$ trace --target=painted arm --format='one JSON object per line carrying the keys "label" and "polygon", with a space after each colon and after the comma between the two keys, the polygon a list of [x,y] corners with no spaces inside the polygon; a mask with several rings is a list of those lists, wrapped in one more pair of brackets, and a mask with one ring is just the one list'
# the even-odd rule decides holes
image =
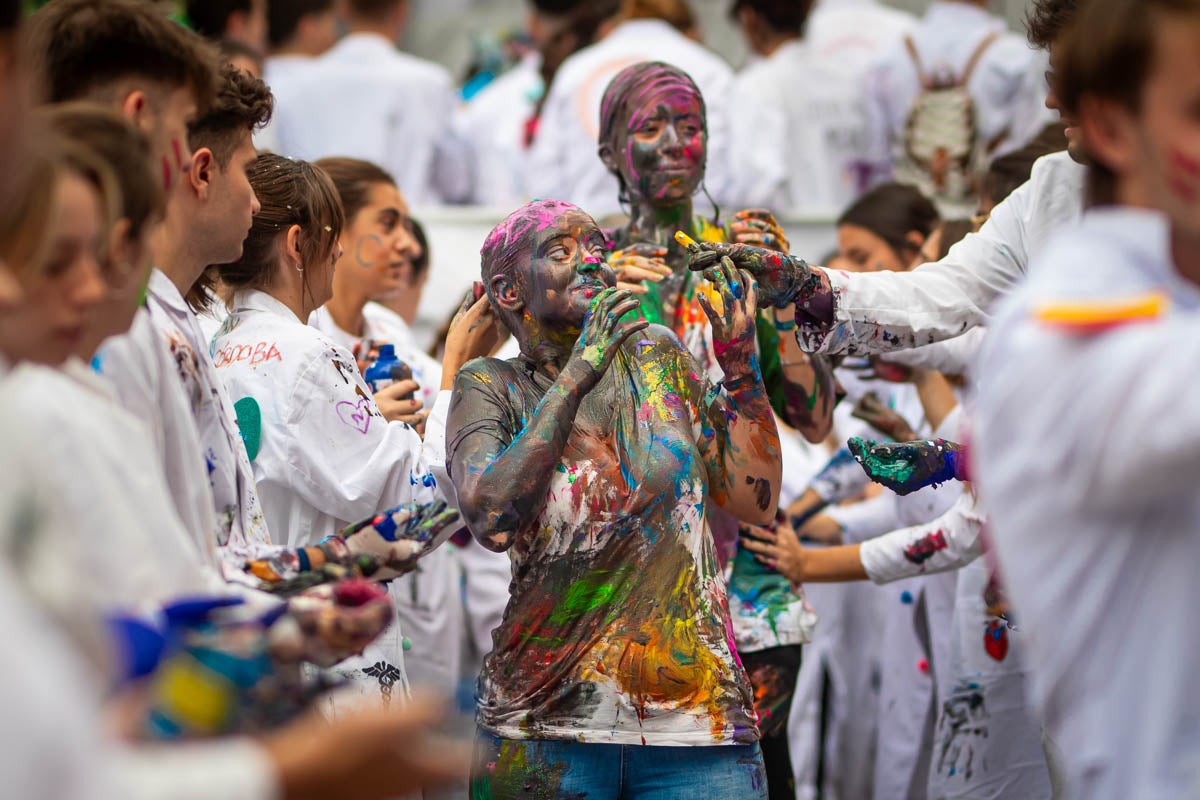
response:
{"label": "painted arm", "polygon": [[961,445],[941,439],[919,440],[900,443],[879,443],[853,436],[848,443],[849,448],[870,479],[903,496],[930,486],[934,487],[952,480],[962,480],[966,478],[967,460],[965,451]]}
{"label": "painted arm", "polygon": [[559,465],[582,398],[594,388],[626,338],[648,326],[644,321],[623,318],[639,306],[629,291],[610,289],[601,293],[593,302],[571,356],[520,432],[510,441],[506,442],[495,430],[510,410],[498,407],[494,394],[487,389],[490,376],[467,365],[457,375],[448,426],[450,473],[454,480],[460,508],[472,535],[487,548],[500,553],[510,547],[516,534],[530,524],[540,511],[554,470]]}
{"label": "painted arm", "polygon": [[725,375],[721,391],[713,392],[706,398],[704,436],[701,449],[708,465],[710,492],[715,502],[731,514],[744,522],[763,524],[773,521],[778,503],[782,476],[782,458],[775,418],[759,372],[756,351],[756,300],[754,282],[750,275],[737,272],[727,259],[706,274],[717,289],[713,296],[700,292],[699,300],[712,324],[714,351]]}

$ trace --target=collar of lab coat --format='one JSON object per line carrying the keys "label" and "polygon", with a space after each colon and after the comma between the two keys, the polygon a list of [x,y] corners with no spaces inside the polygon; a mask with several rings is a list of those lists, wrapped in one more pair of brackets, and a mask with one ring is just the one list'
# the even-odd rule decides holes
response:
{"label": "collar of lab coat", "polygon": [[239,313],[243,311],[262,311],[286,318],[291,321],[302,322],[292,310],[279,300],[268,294],[259,290],[247,289],[235,293],[233,300],[233,313]]}
{"label": "collar of lab coat", "polygon": [[991,15],[985,9],[968,2],[955,2],[951,0],[935,0],[929,6],[923,19],[923,23],[928,23],[932,26],[948,25],[953,26],[974,26],[988,24],[998,24],[1003,28],[1003,21]]}
{"label": "collar of lab coat", "polygon": [[1084,231],[1096,231],[1099,236],[1119,239],[1124,249],[1133,254],[1137,269],[1153,282],[1162,284],[1177,306],[1187,309],[1200,308],[1200,287],[1180,275],[1174,264],[1171,246],[1171,227],[1168,219],[1162,212],[1125,206],[1107,206],[1086,210],[1081,225]]}
{"label": "collar of lab coat", "polygon": [[159,268],[154,268],[151,273],[148,285],[148,291],[161,303],[168,307],[172,312],[185,314],[189,312],[189,308],[185,299],[173,282]]}
{"label": "collar of lab coat", "polygon": [[373,62],[393,58],[396,54],[396,47],[387,38],[379,34],[366,32],[349,33],[340,40],[325,54],[321,58],[331,61],[366,61]]}
{"label": "collar of lab coat", "polygon": [[808,49],[806,43],[800,38],[795,38],[787,41],[777,47],[776,50],[765,60],[772,61],[785,61],[791,58],[800,56]]}

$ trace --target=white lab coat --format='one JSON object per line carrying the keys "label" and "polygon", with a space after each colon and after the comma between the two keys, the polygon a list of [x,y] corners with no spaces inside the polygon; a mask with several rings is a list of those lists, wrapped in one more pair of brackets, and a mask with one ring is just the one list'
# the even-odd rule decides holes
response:
{"label": "white lab coat", "polygon": [[454,126],[458,136],[471,145],[477,169],[471,199],[471,203],[508,210],[516,208],[531,200],[525,181],[526,127],[533,114],[544,87],[540,72],[540,57],[535,53],[530,53],[511,69],[495,79],[455,112]]}
{"label": "white lab coat", "polygon": [[244,446],[237,431],[231,403],[213,372],[207,346],[193,316],[173,283],[156,269],[151,274],[146,310],[139,311],[129,332],[106,340],[96,361],[103,376],[110,381],[123,405],[147,425],[157,446],[169,488],[181,521],[189,532],[208,531],[218,550],[226,580],[257,585],[241,568],[246,559],[265,555],[273,550],[259,504]]}
{"label": "white lab coat", "polygon": [[[261,444],[253,468],[267,521],[293,547],[313,545],[350,524],[406,502],[431,502],[437,497],[435,480],[427,469],[419,436],[404,423],[384,421],[350,353],[314,328],[301,322],[290,309],[266,293],[250,290],[235,295],[230,316],[213,341],[216,372],[234,398],[253,397],[260,407],[262,420]],[[385,701],[391,698],[394,685],[405,683],[400,625],[393,625],[360,657],[341,662],[335,671],[353,680],[360,696],[380,693]],[[401,582],[393,580],[388,591],[398,605],[413,605]],[[262,357],[240,355],[258,352]]]}
{"label": "white lab coat", "polygon": [[[405,657],[410,683],[438,688],[446,696],[453,692],[459,672],[459,649],[463,624],[463,602],[461,597],[459,568],[453,546],[447,545],[436,549],[421,559],[414,571],[394,581],[398,586],[394,595],[401,625],[412,646]],[[428,409],[438,397],[441,379],[441,365],[412,345],[412,337],[402,317],[376,303],[368,303],[364,310],[364,337],[356,337],[339,328],[324,305],[310,315],[309,324],[349,351],[363,340],[394,344],[398,358],[408,364],[421,388],[417,396]]]}
{"label": "white lab coat", "polygon": [[[288,96],[298,82],[303,81],[303,75],[313,62],[315,57],[299,54],[268,56],[264,61],[262,78],[277,99],[281,96]],[[281,152],[276,119],[277,115],[273,114],[267,125],[254,131],[253,138],[256,149],[260,151]]]}
{"label": "white lab coat", "polygon": [[[952,81],[961,78],[973,56],[987,36],[1000,35],[982,54],[966,86],[974,101],[976,137],[985,146],[994,142],[1003,146],[1015,131],[1028,131],[1029,120],[1018,118],[1018,113],[1029,113],[1031,104],[1021,91],[1031,89],[1027,79],[1034,56],[1024,39],[1008,31],[1004,20],[967,1],[935,0],[909,35],[920,57],[922,72],[928,77],[943,76]],[[872,164],[880,182],[890,179],[891,166],[903,156],[905,133],[912,104],[922,91],[919,72],[902,40],[896,43],[864,76],[863,87],[867,119],[864,157]],[[1032,88],[1044,98],[1045,86]]]}
{"label": "white lab coat", "polygon": [[859,88],[859,74],[843,62],[819,57],[815,48],[797,38],[782,44],[774,53],[745,67],[735,79],[730,99],[731,161],[736,205],[743,207],[767,207],[778,213],[836,216],[867,187],[863,161],[865,114]]}
{"label": "white lab coat", "polygon": [[834,270],[829,273],[835,301],[834,326],[823,332],[800,331],[800,342],[807,351],[842,354],[868,354],[902,350],[958,336],[970,328],[984,323],[993,304],[1024,277],[1030,259],[1053,233],[1078,218],[1082,211],[1085,170],[1062,151],[1037,160],[1030,180],[997,206],[979,233],[971,234],[955,245],[942,261],[923,265],[908,273],[883,272],[858,275]]}
{"label": "white lab coat", "polygon": [[812,51],[816,60],[827,63],[836,62],[859,77],[917,25],[917,18],[911,14],[885,5],[877,0],[818,0],[806,23],[804,37],[805,42]]}
{"label": "white lab coat", "polygon": [[412,206],[464,201],[469,196],[472,173],[468,148],[453,135],[451,123],[457,97],[451,77],[443,67],[402,52],[381,35],[355,32],[342,38],[333,48],[295,71],[295,79],[282,80],[273,87],[277,99],[272,128],[279,153],[312,161],[327,156],[348,156],[374,162],[390,172]]}
{"label": "white lab coat", "polygon": [[[1188,798],[1200,792],[1200,670],[1200,639],[1196,637],[1195,610],[1200,598],[1194,567],[1200,560],[1200,496],[1195,486],[1200,469],[1200,404],[1192,366],[1200,356],[1200,289],[1174,271],[1168,221],[1152,211],[1104,208],[1087,212],[1082,223],[1061,233],[1039,256],[1028,281],[995,315],[979,366],[974,450],[978,486],[992,513],[993,540],[1033,667],[1032,694],[1044,713],[1047,733],[1061,752],[1069,798]],[[1065,302],[1103,309],[1105,304],[1136,299],[1154,291],[1168,297],[1170,309],[1142,324],[1118,324],[1099,334],[1066,329],[1039,318],[1044,310]]]}
{"label": "white lab coat", "polygon": [[601,98],[612,79],[627,66],[644,61],[664,61],[687,72],[697,84],[706,103],[708,132],[707,185],[711,194],[721,203],[729,193],[727,106],[733,78],[731,69],[720,57],[679,33],[662,19],[639,19],[622,22],[601,40],[577,52],[563,62],[553,80],[544,103],[536,140],[528,153],[526,185],[532,197],[561,199],[574,203],[596,218],[620,212],[618,182],[597,156]]}

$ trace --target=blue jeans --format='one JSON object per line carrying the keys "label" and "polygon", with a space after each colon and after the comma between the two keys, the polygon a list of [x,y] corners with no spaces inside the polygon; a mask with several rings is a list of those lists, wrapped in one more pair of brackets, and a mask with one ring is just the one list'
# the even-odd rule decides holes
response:
{"label": "blue jeans", "polygon": [[502,739],[480,731],[476,744],[476,764],[471,783],[471,800],[703,800],[768,800],[767,783],[759,744],[679,747],[580,743],[575,741]]}

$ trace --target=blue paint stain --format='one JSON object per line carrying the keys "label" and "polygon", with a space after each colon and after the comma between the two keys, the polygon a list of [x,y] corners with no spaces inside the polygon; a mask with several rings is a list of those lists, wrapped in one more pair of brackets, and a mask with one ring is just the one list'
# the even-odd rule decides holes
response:
{"label": "blue paint stain", "polygon": [[913,595],[908,590],[902,592],[900,599],[902,603],[908,605],[913,603],[914,601]]}

